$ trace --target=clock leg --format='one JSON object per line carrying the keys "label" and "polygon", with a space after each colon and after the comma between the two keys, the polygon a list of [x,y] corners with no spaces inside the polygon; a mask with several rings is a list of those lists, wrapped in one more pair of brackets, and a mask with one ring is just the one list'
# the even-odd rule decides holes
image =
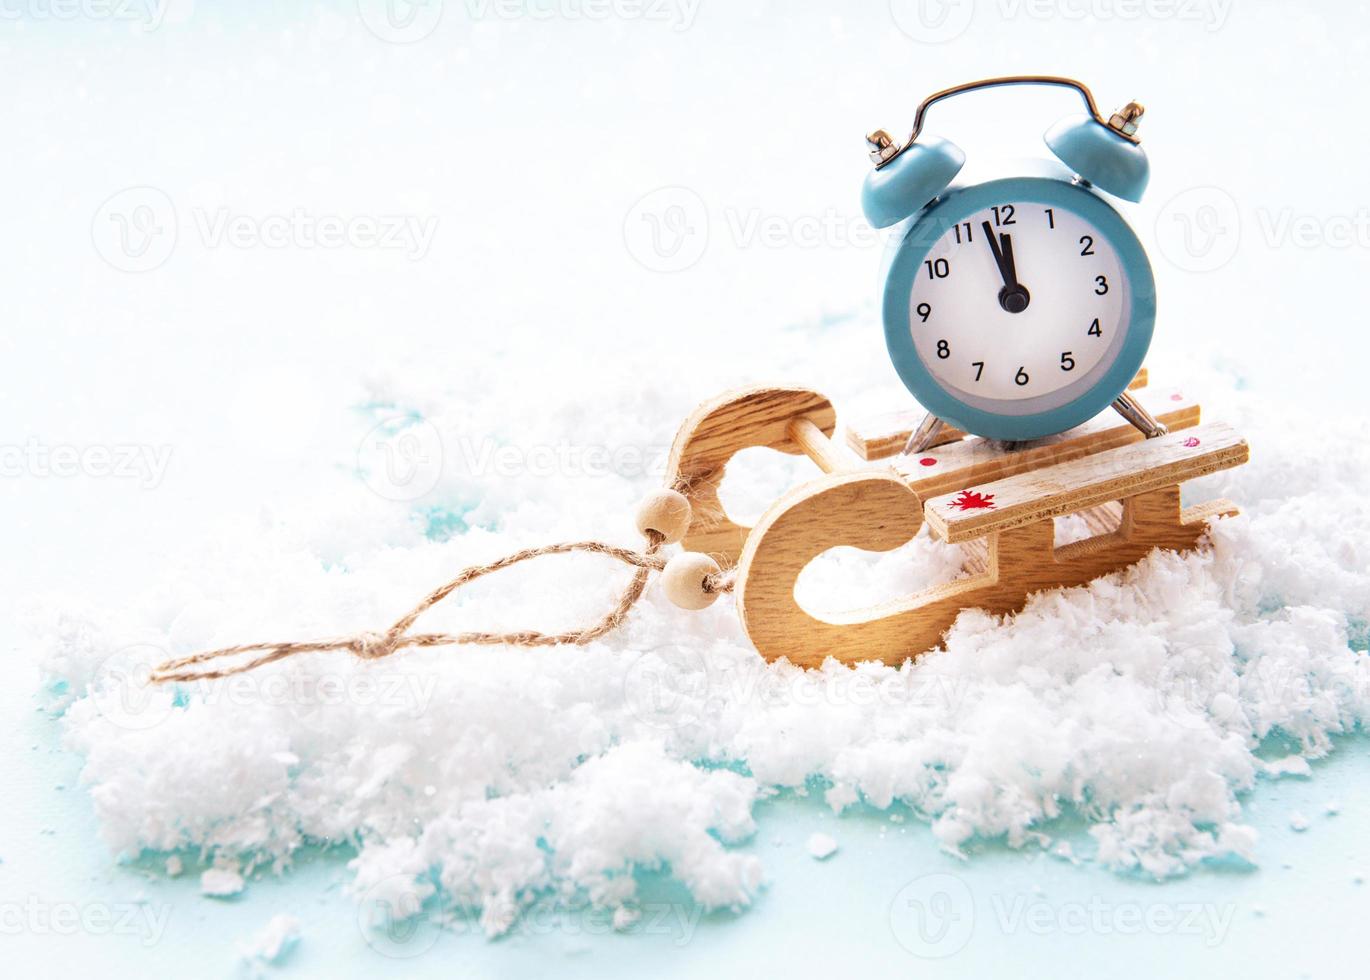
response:
{"label": "clock leg", "polygon": [[1148,439],[1167,434],[1168,429],[1145,409],[1130,393],[1126,391],[1112,403],[1112,407],[1130,423],[1145,435]]}
{"label": "clock leg", "polygon": [[931,413],[928,413],[906,443],[902,453],[906,455],[921,452],[931,447],[945,428],[945,424],[942,420]]}

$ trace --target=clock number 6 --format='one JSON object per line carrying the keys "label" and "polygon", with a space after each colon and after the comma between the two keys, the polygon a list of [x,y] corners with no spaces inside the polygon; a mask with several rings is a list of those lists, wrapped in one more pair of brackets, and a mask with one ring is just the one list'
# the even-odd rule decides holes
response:
{"label": "clock number 6", "polygon": [[1030,380],[1029,376],[1025,371],[1023,366],[1020,366],[1014,378],[1015,382],[1019,386],[1024,386],[1028,384]]}

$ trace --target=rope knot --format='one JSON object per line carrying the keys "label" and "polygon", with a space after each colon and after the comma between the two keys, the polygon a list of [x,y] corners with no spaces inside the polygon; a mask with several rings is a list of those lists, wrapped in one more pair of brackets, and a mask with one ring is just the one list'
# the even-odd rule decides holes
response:
{"label": "rope knot", "polygon": [[395,641],[389,634],[369,631],[360,634],[353,640],[350,646],[351,651],[358,657],[364,660],[378,660],[389,656],[395,652]]}

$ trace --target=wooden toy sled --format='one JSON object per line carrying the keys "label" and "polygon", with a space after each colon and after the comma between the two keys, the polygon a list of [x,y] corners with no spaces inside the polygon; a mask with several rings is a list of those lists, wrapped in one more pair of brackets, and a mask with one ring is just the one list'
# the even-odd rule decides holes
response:
{"label": "wooden toy sled", "polygon": [[[965,607],[1005,614],[1022,608],[1031,592],[1080,584],[1135,563],[1155,548],[1187,551],[1204,535],[1209,519],[1238,512],[1226,499],[1181,509],[1180,486],[1184,481],[1247,462],[1249,449],[1244,439],[1223,423],[1200,424],[1200,406],[1179,391],[1147,389],[1145,369],[1133,383],[1134,397],[1171,431],[1149,441],[1111,410],[1064,434],[1008,447],[948,429],[932,449],[906,456],[900,452],[921,416],[915,409],[848,426],[838,440],[833,404],[817,392],[796,388],[755,388],[728,393],[700,407],[685,421],[673,445],[668,477],[691,501],[693,517],[682,547],[709,554],[725,568],[736,567],[734,593],[745,630],[761,655],[813,668],[829,655],[845,662],[878,659],[894,665],[935,647]],[[793,593],[800,573],[817,555],[839,546],[886,552],[908,542],[925,522],[938,539],[963,546],[971,576],[898,600],[821,619],[800,608]],[[750,529],[730,521],[716,495],[727,464],[736,453],[749,447],[764,447],[810,457],[825,474],[787,492]],[[1054,518],[1079,513],[1094,536],[1057,547]]]}

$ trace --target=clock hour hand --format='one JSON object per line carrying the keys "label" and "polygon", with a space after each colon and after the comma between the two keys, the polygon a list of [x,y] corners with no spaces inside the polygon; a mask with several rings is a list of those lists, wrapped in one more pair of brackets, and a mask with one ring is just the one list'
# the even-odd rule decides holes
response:
{"label": "clock hour hand", "polygon": [[1008,233],[996,235],[989,222],[983,221],[982,228],[995,260],[996,265],[1004,284],[998,294],[998,302],[1005,311],[1012,313],[1021,313],[1026,309],[1030,301],[1030,293],[1017,281],[1016,268],[1011,237]]}

